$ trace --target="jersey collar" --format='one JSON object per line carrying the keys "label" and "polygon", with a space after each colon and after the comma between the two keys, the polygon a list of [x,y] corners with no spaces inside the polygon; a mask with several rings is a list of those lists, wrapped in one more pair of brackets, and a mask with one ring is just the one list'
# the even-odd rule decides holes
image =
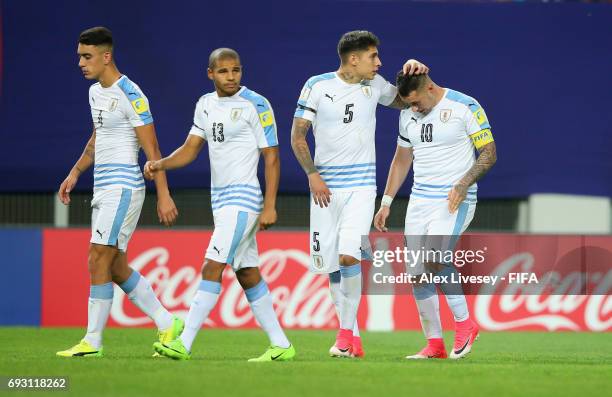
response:
{"label": "jersey collar", "polygon": [[246,86],[241,86],[241,87],[234,95],[227,97],[219,97],[218,93],[217,93],[215,89],[214,94],[219,101],[223,101],[234,100],[240,97],[241,94],[246,90]]}

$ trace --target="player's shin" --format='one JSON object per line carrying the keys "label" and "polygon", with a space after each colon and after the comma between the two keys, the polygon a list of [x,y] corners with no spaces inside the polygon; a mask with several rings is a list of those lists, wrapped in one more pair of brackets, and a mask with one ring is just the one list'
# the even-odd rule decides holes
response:
{"label": "player's shin", "polygon": [[428,283],[430,284],[422,284],[414,285],[413,291],[422,327],[425,337],[429,340],[442,338],[442,331],[441,322],[439,314],[439,301],[434,284]]}
{"label": "player's shin", "polygon": [[216,304],[221,290],[221,283],[207,280],[202,280],[194,298],[190,306],[189,312],[185,321],[185,327],[180,337],[183,345],[189,352],[195,338],[202,325]]}
{"label": "player's shin", "polygon": [[[452,312],[456,323],[464,323],[469,317],[469,312],[465,296],[464,295],[463,290],[460,284],[453,283],[447,282],[449,283],[441,283],[440,288],[445,294],[448,305]],[[437,274],[445,277],[449,280],[453,279],[458,280],[457,269],[451,264],[443,267]],[[453,273],[455,274],[453,278],[450,277]]]}
{"label": "player's shin", "polygon": [[94,348],[99,349],[102,344],[102,333],[106,325],[109,316],[113,298],[113,286],[111,282],[100,285],[91,285],[90,290],[90,295],[88,305],[88,322],[87,333],[84,339],[86,341]]}
{"label": "player's shin", "polygon": [[355,327],[357,313],[361,297],[362,288],[361,271],[361,265],[358,263],[348,266],[341,266],[341,276],[340,287],[342,299],[340,314],[340,331],[337,340],[337,346],[340,350],[352,345],[353,330]]}
{"label": "player's shin", "polygon": [[[343,298],[340,285],[341,277],[340,270],[329,274],[329,286],[331,298],[337,313],[338,318],[340,318],[341,312],[341,302]],[[353,331],[353,345],[358,344],[361,351],[361,341],[358,323],[357,319],[354,324]]]}
{"label": "player's shin", "polygon": [[273,303],[266,282],[262,279],[258,284],[251,288],[245,290],[246,297],[250,304],[255,317],[268,336],[272,346],[284,348],[288,348],[290,343],[280,325],[273,307]]}
{"label": "player's shin", "polygon": [[120,284],[120,288],[127,294],[129,299],[150,318],[154,321],[159,330],[165,330],[171,327],[173,318],[171,314],[162,305],[153,291],[149,281],[145,278],[137,271],[133,271],[128,279],[124,283]]}
{"label": "player's shin", "polygon": [[340,289],[340,285],[341,277],[340,270],[329,274],[329,284],[330,296],[336,310],[337,315],[339,320],[341,312],[341,306],[342,294]]}

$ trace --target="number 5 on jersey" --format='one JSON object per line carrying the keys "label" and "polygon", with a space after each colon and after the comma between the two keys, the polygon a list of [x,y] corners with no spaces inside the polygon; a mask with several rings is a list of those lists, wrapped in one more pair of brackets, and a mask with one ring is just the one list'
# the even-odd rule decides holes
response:
{"label": "number 5 on jersey", "polygon": [[350,109],[355,105],[352,103],[348,104],[347,103],[345,110],[345,116],[343,120],[343,122],[347,124],[351,122],[353,119],[353,110]]}

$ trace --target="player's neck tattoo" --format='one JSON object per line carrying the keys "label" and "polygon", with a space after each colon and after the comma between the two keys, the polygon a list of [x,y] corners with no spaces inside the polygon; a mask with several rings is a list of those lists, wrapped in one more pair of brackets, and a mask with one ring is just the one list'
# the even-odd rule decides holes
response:
{"label": "player's neck tattoo", "polygon": [[338,76],[344,81],[351,84],[359,83],[362,79],[351,72],[345,70],[339,69],[337,72]]}

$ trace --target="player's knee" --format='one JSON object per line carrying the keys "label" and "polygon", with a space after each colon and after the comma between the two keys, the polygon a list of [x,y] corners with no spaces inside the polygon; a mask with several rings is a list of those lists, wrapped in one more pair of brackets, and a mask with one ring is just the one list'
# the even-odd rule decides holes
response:
{"label": "player's knee", "polygon": [[340,255],[339,262],[341,266],[350,266],[359,263],[359,260],[349,255]]}
{"label": "player's knee", "polygon": [[249,268],[245,268],[239,269],[236,273],[237,278],[239,282],[243,289],[248,289],[253,287],[258,284],[262,280],[261,275],[257,267],[251,267]]}
{"label": "player's knee", "polygon": [[110,271],[111,273],[112,281],[118,284],[122,284],[124,282],[129,278],[132,273],[132,269],[126,264],[116,261],[115,261],[111,267]]}
{"label": "player's knee", "polygon": [[212,281],[221,282],[222,278],[223,271],[225,267],[225,264],[215,261],[209,259],[205,259],[205,261],[201,271],[203,280],[207,280]]}
{"label": "player's knee", "polygon": [[111,271],[111,267],[115,251],[110,249],[113,247],[99,246],[101,245],[92,244],[89,249],[88,262],[88,266],[90,274],[98,273],[101,272],[108,273]]}

